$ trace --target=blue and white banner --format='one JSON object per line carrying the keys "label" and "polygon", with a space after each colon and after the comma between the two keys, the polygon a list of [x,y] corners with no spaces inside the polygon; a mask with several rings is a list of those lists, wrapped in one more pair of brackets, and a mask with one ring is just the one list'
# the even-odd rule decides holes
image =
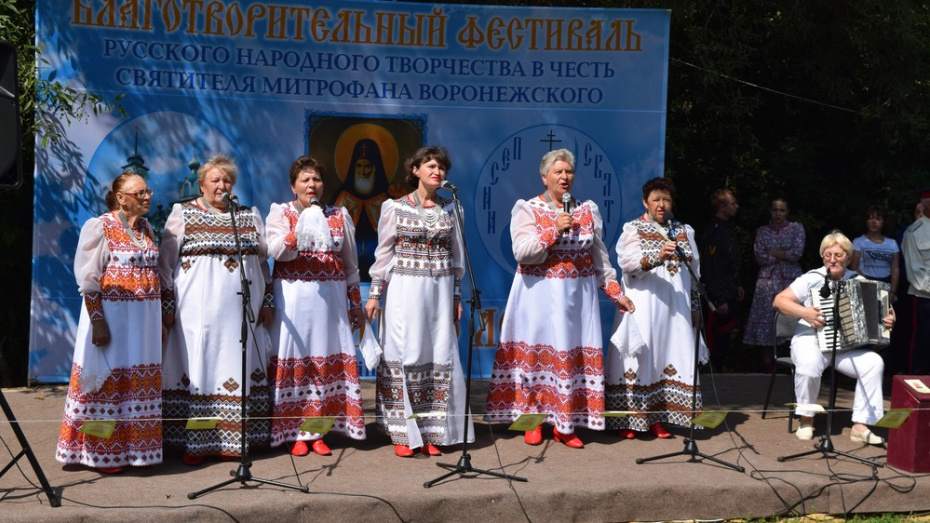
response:
{"label": "blue and white banner", "polygon": [[[538,169],[541,156],[553,148],[569,148],[577,157],[574,196],[596,201],[605,219],[604,241],[612,251],[623,222],[642,212],[640,187],[648,179],[663,174],[669,22],[668,10],[515,7],[369,2],[279,0],[275,2],[160,0],[37,0],[37,40],[49,65],[41,68],[41,78],[119,98],[126,115],[109,113],[61,123],[62,141],[36,151],[33,282],[29,377],[32,382],[68,381],[80,300],[71,268],[80,227],[88,218],[105,213],[104,196],[110,181],[127,167],[147,172],[148,184],[156,191],[149,221],[160,227],[174,203],[198,195],[195,168],[216,152],[233,156],[241,168],[235,190],[243,203],[267,212],[271,203],[292,199],[287,172],[295,157],[308,153],[325,163],[327,201],[346,206],[356,217],[361,264],[370,263],[376,238],[378,203],[406,193],[402,164],[421,145],[442,145],[450,152],[453,166],[448,179],[457,186],[465,209],[467,239],[487,328],[476,335],[473,375],[487,375],[491,370],[501,317],[516,266],[510,248],[509,219],[513,203],[542,193]],[[465,317],[460,344],[463,359],[468,345]],[[611,309],[606,299],[602,314],[610,326]]]}

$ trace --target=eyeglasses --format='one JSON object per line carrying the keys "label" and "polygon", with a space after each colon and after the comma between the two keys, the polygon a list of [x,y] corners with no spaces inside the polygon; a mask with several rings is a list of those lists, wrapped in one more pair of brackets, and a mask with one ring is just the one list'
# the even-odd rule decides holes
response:
{"label": "eyeglasses", "polygon": [[147,196],[152,196],[154,192],[152,189],[148,188],[134,193],[129,193],[123,192],[122,194],[133,197],[139,199],[143,199]]}
{"label": "eyeglasses", "polygon": [[824,253],[822,256],[824,260],[831,261],[829,260],[841,261],[846,258],[846,253]]}

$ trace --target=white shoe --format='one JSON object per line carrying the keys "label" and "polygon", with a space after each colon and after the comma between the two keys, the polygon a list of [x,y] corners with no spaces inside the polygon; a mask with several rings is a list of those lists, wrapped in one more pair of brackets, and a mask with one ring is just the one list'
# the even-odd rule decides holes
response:
{"label": "white shoe", "polygon": [[805,424],[800,426],[796,432],[796,435],[799,440],[808,441],[813,439],[813,435],[814,431],[813,425]]}
{"label": "white shoe", "polygon": [[864,443],[870,445],[882,445],[885,443],[885,439],[875,434],[868,429],[864,431],[860,432],[851,429],[850,437],[851,441],[855,442]]}

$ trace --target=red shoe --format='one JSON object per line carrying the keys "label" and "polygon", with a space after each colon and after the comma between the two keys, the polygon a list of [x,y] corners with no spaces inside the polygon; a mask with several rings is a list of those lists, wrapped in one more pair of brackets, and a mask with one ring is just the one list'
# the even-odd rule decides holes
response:
{"label": "red shoe", "polygon": [[118,474],[122,473],[124,469],[121,467],[102,467],[97,469],[100,473],[109,475]]}
{"label": "red shoe", "polygon": [[182,457],[182,462],[189,466],[196,466],[200,465],[203,461],[203,456],[198,456],[186,453]]}
{"label": "red shoe", "polygon": [[648,431],[657,438],[664,439],[672,437],[672,434],[665,429],[661,422],[658,422],[651,425]]}
{"label": "red shoe", "polygon": [[524,439],[526,444],[531,445],[537,445],[541,444],[543,439],[542,432],[542,426],[540,423],[534,430],[530,431],[525,431]]}
{"label": "red shoe", "polygon": [[635,439],[636,437],[636,432],[631,429],[620,429],[619,434],[622,439]]}
{"label": "red shoe", "polygon": [[573,433],[569,434],[560,434],[557,429],[553,431],[554,440],[557,442],[562,442],[567,446],[573,448],[583,448],[584,446],[583,442]]}
{"label": "red shoe", "polygon": [[328,456],[332,454],[331,449],[324,443],[322,439],[314,441],[311,446],[314,453],[321,456]]}
{"label": "red shoe", "polygon": [[290,452],[291,455],[300,457],[301,456],[305,456],[309,454],[309,449],[305,441],[296,441],[291,445]]}
{"label": "red shoe", "polygon": [[428,444],[424,446],[424,450],[428,455],[433,456],[441,456],[442,452],[435,446],[431,444]]}
{"label": "red shoe", "polygon": [[411,457],[416,453],[406,445],[394,445],[395,454],[399,457],[404,457],[402,458]]}
{"label": "red shoe", "polygon": [[221,455],[217,458],[223,462],[229,462],[240,461],[241,457],[240,456],[228,455]]}

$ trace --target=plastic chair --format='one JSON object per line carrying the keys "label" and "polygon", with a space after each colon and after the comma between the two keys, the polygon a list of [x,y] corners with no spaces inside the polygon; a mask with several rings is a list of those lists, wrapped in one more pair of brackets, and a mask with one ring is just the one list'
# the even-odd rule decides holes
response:
{"label": "plastic chair", "polygon": [[[790,340],[794,334],[798,318],[783,315],[776,311],[774,315],[774,321],[773,351],[775,358],[775,363],[772,370],[761,418],[765,419],[771,398],[775,381],[776,375],[780,370],[786,372],[794,378],[795,367],[790,356]],[[793,429],[793,422],[794,414],[790,413],[788,417],[788,428],[789,434]],[[779,350],[789,349],[784,355],[779,356]]]}

